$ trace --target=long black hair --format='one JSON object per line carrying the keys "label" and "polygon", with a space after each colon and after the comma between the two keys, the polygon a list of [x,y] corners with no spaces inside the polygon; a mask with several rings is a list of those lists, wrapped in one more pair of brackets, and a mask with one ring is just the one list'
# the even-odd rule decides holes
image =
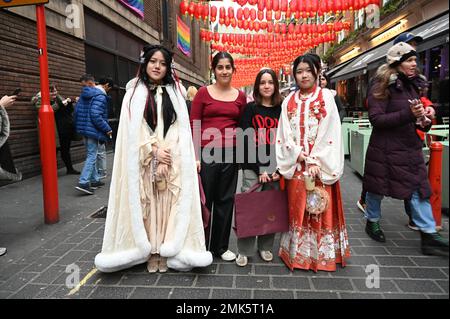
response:
{"label": "long black hair", "polygon": [[147,73],[147,66],[150,60],[157,51],[161,52],[166,63],[166,73],[161,83],[163,85],[162,105],[164,129],[164,137],[165,137],[170,126],[176,121],[177,117],[174,107],[165,87],[164,86],[176,84],[172,76],[172,61],[173,53],[166,48],[160,45],[145,45],[141,57],[141,63],[138,72],[138,82],[140,81],[144,83],[147,88],[148,92],[147,104],[144,113],[144,117],[153,131],[157,127],[156,101],[155,99],[156,89],[155,83],[152,82]]}

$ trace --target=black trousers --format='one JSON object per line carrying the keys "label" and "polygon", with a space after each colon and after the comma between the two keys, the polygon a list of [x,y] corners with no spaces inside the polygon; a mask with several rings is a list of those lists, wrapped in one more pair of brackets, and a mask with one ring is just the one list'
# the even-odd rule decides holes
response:
{"label": "black trousers", "polygon": [[70,153],[71,139],[72,141],[72,134],[59,134],[60,147],[61,157],[68,171],[73,170],[73,166]]}
{"label": "black trousers", "polygon": [[238,168],[234,161],[230,162],[216,162],[210,163],[202,158],[200,175],[201,177],[206,199],[206,205],[211,212],[210,224],[208,228],[211,234],[206,234],[207,246],[215,256],[219,256],[228,250],[234,204],[234,196],[236,191],[238,172]]}
{"label": "black trousers", "polygon": [[8,142],[6,140],[2,147],[0,147],[0,167],[4,170],[11,173],[15,174],[17,172],[16,171],[12,157],[12,156]]}

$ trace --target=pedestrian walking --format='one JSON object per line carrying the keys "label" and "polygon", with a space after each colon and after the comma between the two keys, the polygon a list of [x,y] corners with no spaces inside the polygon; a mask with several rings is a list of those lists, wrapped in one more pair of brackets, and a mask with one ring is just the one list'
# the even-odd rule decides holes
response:
{"label": "pedestrian walking", "polygon": [[246,94],[232,87],[231,82],[235,69],[234,60],[228,52],[217,52],[212,61],[212,68],[216,81],[213,85],[201,87],[193,100],[190,118],[193,131],[194,143],[198,140],[201,148],[197,155],[197,164],[206,198],[206,205],[211,212],[210,227],[210,233],[208,237],[210,252],[226,261],[235,261],[236,255],[228,249],[234,203],[234,195],[236,191],[238,167],[235,162],[236,130],[239,124],[242,113],[246,104]]}
{"label": "pedestrian walking", "polygon": [[206,249],[201,213],[199,189],[196,174],[195,156],[186,104],[172,77],[172,52],[160,45],[146,45],[141,56],[141,62],[137,77],[128,82],[123,102],[118,132],[102,252],[95,257],[95,265],[100,271],[107,272],[116,271],[146,262],[148,272],[165,272],[170,268],[181,271],[187,271],[195,267],[205,267],[212,263],[212,256]]}
{"label": "pedestrian walking", "polygon": [[86,159],[78,184],[75,188],[79,191],[90,195],[94,194],[95,189],[104,185],[100,180],[97,169],[97,159],[98,147],[101,142],[105,142],[112,138],[112,130],[108,123],[107,106],[107,97],[104,90],[95,87],[87,86],[83,86],[80,98],[77,103],[74,115],[76,132],[83,136],[86,150]]}
{"label": "pedestrian walking", "polygon": [[422,142],[416,132],[416,128],[425,131],[430,130],[431,124],[424,128],[417,124],[417,119],[423,117],[426,113],[420,101],[420,80],[417,74],[417,54],[413,47],[403,42],[399,42],[388,50],[386,58],[386,63],[377,70],[375,81],[370,91],[368,100],[369,112],[369,119],[373,127],[367,151],[364,174],[363,187],[367,190],[366,199],[366,233],[373,239],[380,242],[385,242],[386,238],[380,226],[381,212],[381,202],[384,196],[410,201],[412,222],[419,228],[421,236],[421,247],[424,254],[448,255],[448,240],[443,238],[437,233],[429,199],[432,193],[422,152]]}
{"label": "pedestrian walking", "polygon": [[279,255],[289,269],[336,271],[337,264],[346,265],[346,260],[350,255],[350,251],[341,197],[339,180],[343,174],[344,164],[344,155],[341,134],[341,125],[334,97],[329,90],[320,88],[318,81],[321,65],[320,58],[314,54],[306,54],[296,58],[293,64],[293,73],[299,89],[293,92],[284,100],[277,133],[276,153],[278,169],[287,180],[289,219],[289,231],[282,234]]}
{"label": "pedestrian walking", "polygon": [[194,98],[198,91],[196,87],[194,86],[189,86],[187,90],[186,97],[186,102],[188,110],[189,115],[191,111],[191,108],[192,102]]}
{"label": "pedestrian walking", "polygon": [[[277,172],[275,151],[276,131],[281,111],[281,104],[282,100],[279,90],[279,85],[277,77],[274,71],[268,68],[264,68],[257,74],[253,89],[254,95],[254,102],[250,102],[245,108],[240,124],[245,136],[249,137],[249,140],[245,139],[244,148],[245,154],[244,161],[241,165],[243,176],[241,191],[245,192],[258,183],[262,184],[258,190],[262,191],[274,189],[280,190],[279,182],[280,176]],[[263,260],[268,262],[273,260],[273,246],[275,234],[268,234],[261,236],[238,238],[237,242],[238,250],[238,255],[236,259],[236,264],[241,267],[246,266],[248,262],[248,258],[254,255],[255,242],[260,256]]]}

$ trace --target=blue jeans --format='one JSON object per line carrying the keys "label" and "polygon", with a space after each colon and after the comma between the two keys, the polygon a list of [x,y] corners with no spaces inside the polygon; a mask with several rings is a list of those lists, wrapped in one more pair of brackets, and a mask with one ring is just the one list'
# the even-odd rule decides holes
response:
{"label": "blue jeans", "polygon": [[106,175],[106,165],[107,167],[106,158],[106,143],[100,144],[102,143],[98,143],[97,160],[97,170],[99,175],[101,176]]}
{"label": "blue jeans", "polygon": [[[410,202],[411,212],[411,216],[412,220],[421,231],[425,233],[432,233],[436,232],[436,227],[434,218],[432,213],[432,209],[430,203],[428,199],[421,199],[417,191],[412,194]],[[365,217],[372,222],[378,222],[381,218],[381,202],[384,196],[368,192],[367,191],[366,200],[366,213]]]}
{"label": "blue jeans", "polygon": [[84,139],[86,150],[86,160],[82,171],[79,180],[79,184],[85,185],[94,182],[98,182],[99,178],[96,165],[98,149],[98,141],[94,139],[90,138],[84,137]]}

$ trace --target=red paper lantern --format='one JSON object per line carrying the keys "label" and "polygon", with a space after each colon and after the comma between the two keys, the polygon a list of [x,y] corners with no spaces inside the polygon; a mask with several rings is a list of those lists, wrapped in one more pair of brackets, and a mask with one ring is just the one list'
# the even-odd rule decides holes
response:
{"label": "red paper lantern", "polygon": [[191,2],[189,5],[188,10],[189,14],[191,17],[192,18],[195,12],[196,7],[196,3],[195,2]]}
{"label": "red paper lantern", "polygon": [[272,3],[272,10],[274,11],[278,11],[280,7],[280,5],[279,0],[273,0]]}
{"label": "red paper lantern", "polygon": [[258,11],[258,20],[262,21],[264,18],[264,11]]}
{"label": "red paper lantern", "polygon": [[265,8],[265,2],[267,1],[263,0],[259,0],[258,3],[258,9],[259,11],[263,11]]}
{"label": "red paper lantern", "polygon": [[266,3],[265,8],[267,11],[271,11],[273,8],[273,1],[271,0],[266,0]]}
{"label": "red paper lantern", "polygon": [[181,16],[182,15],[187,15],[188,13],[189,6],[189,2],[186,0],[184,0],[180,2],[180,6],[179,7]]}
{"label": "red paper lantern", "polygon": [[282,12],[286,12],[288,7],[288,1],[286,0],[281,0],[281,3],[280,8]]}
{"label": "red paper lantern", "polygon": [[280,20],[281,18],[281,11],[275,11],[275,20]]}
{"label": "red paper lantern", "polygon": [[256,18],[256,11],[253,7],[250,11],[250,18],[253,22]]}
{"label": "red paper lantern", "polygon": [[194,15],[197,20],[199,20],[201,18],[203,9],[202,5],[199,3],[198,2],[195,6],[195,8]]}
{"label": "red paper lantern", "polygon": [[244,10],[244,19],[247,20],[249,19],[250,15],[250,9],[247,7],[245,7]]}
{"label": "red paper lantern", "polygon": [[210,18],[211,22],[215,22],[217,17],[217,7],[215,6],[211,6],[210,13]]}
{"label": "red paper lantern", "polygon": [[272,16],[273,18],[272,14],[272,11],[270,10],[266,10],[266,20],[268,21],[272,21]]}
{"label": "red paper lantern", "polygon": [[228,10],[228,16],[230,19],[234,18],[234,12],[235,14],[234,9],[233,7],[229,7]]}

